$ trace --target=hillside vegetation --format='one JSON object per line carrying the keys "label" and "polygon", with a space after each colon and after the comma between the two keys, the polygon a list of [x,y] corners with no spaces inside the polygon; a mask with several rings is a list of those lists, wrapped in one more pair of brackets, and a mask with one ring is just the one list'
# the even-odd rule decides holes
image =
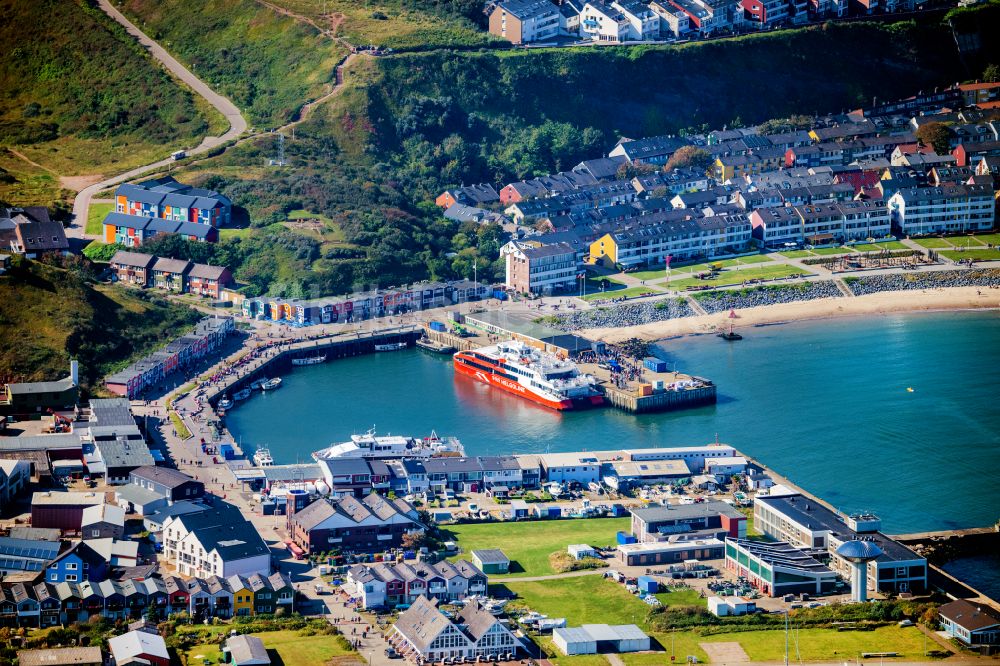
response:
{"label": "hillside vegetation", "polygon": [[202,316],[187,307],[171,304],[152,293],[95,283],[90,277],[85,260],[73,260],[64,268],[16,258],[13,268],[0,279],[0,381],[37,381],[57,379],[66,375],[69,357],[80,360],[81,382],[85,387],[96,387],[103,376],[136,356],[147,353],[176,336]]}
{"label": "hillside vegetation", "polygon": [[326,84],[334,80],[336,66],[347,51],[311,27],[250,0],[125,0],[120,6],[148,35],[162,44],[215,89],[229,97],[243,111],[250,123],[266,129],[294,120],[305,101],[321,96]]}
{"label": "hillside vegetation", "polygon": [[827,25],[675,47],[588,48],[528,51],[408,54],[364,63],[365,70],[349,77],[353,91],[334,100],[313,123],[319,133],[336,135],[340,146],[358,156],[373,152],[393,161],[424,197],[446,184],[521,178],[550,170],[571,168],[577,160],[605,152],[619,136],[638,137],[677,132],[686,128],[708,128],[758,123],[770,118],[838,112],[871,103],[872,98],[893,99],[964,77],[949,31],[938,24],[923,27],[909,22],[886,26],[872,23]]}
{"label": "hillside vegetation", "polygon": [[[536,50],[435,51],[353,59],[340,92],[318,107],[285,143],[288,165],[279,169],[262,166],[276,153],[275,137],[265,137],[183,170],[182,177],[225,192],[249,212],[248,229],[224,237],[210,259],[230,265],[257,292],[294,296],[330,295],[376,284],[384,286],[424,278],[472,277],[474,263],[481,278],[499,278],[502,268],[497,259],[498,229],[446,222],[431,201],[445,186],[485,181],[496,184],[571,167],[580,160],[604,154],[621,135],[635,137],[753,123],[792,115],[836,112],[881,99],[897,98],[966,78],[948,26],[930,18],[924,25],[858,23],[829,25],[681,46],[619,47]],[[303,208],[325,219],[324,230],[313,238],[285,225],[289,213]],[[211,24],[188,22],[195,43],[221,39]],[[302,12],[314,11],[321,0],[273,0]],[[162,247],[161,254],[191,253],[180,247]],[[290,46],[297,57],[307,57],[296,44]]]}
{"label": "hillside vegetation", "polygon": [[[0,0],[0,39],[5,45],[0,67],[0,147],[8,146],[48,169],[66,175],[117,170],[165,155],[171,146],[199,143],[202,136],[225,121],[172,79],[124,30],[86,0]],[[0,198],[17,203],[45,204],[64,197],[57,176],[32,165],[12,153],[0,149]]]}
{"label": "hillside vegetation", "polygon": [[272,0],[274,4],[308,17],[327,28],[336,30],[336,35],[343,37],[353,44],[363,46],[372,45],[406,51],[419,51],[445,47],[464,47],[494,44],[508,46],[507,42],[497,39],[484,30],[486,20],[482,0],[369,0],[362,2],[351,0]]}

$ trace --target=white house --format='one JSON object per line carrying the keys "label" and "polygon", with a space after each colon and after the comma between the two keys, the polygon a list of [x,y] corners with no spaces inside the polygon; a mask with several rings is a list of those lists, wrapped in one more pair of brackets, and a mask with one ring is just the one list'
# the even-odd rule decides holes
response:
{"label": "white house", "polygon": [[630,41],[652,40],[660,38],[660,19],[651,9],[648,4],[644,4],[635,0],[613,0],[612,7],[619,10],[629,24],[629,32],[627,38]]}
{"label": "white house", "polygon": [[420,659],[429,662],[458,659],[483,660],[508,660],[516,656],[520,644],[504,623],[487,611],[476,601],[469,602],[453,621],[437,608],[437,602],[422,596],[400,615],[393,628],[389,641],[404,657],[415,660]]}
{"label": "white house", "polygon": [[207,578],[214,575],[222,577],[237,575],[248,576],[257,573],[267,576],[270,572],[270,551],[254,526],[244,518],[233,505],[222,504],[217,508],[206,511],[170,516],[163,524],[162,537],[165,557],[181,575]]}
{"label": "white house", "polygon": [[746,614],[756,612],[756,604],[754,601],[740,597],[727,597],[709,596],[707,600],[708,610],[713,614],[719,617],[728,616],[737,616]]}
{"label": "white house", "polygon": [[723,481],[728,478],[736,474],[741,474],[746,470],[747,462],[745,458],[741,456],[729,456],[731,457],[708,458],[705,461],[705,473],[716,477],[719,481]]}
{"label": "white house", "polygon": [[17,459],[0,459],[0,508],[2,508],[25,489],[30,481],[31,466],[29,461]]}
{"label": "white house", "polygon": [[617,43],[630,40],[631,24],[622,12],[613,6],[598,0],[592,0],[585,5],[581,15],[580,26],[581,37],[591,39],[595,41]]}
{"label": "white house", "polygon": [[598,552],[591,546],[587,544],[572,544],[567,547],[567,553],[576,560],[580,560],[586,558],[598,558],[599,556]]}
{"label": "white house", "polygon": [[917,235],[954,232],[982,231],[992,229],[995,221],[995,211],[994,192],[991,184],[977,185],[957,185],[953,186],[908,188],[900,190],[891,196],[888,203],[894,225],[904,234]]}

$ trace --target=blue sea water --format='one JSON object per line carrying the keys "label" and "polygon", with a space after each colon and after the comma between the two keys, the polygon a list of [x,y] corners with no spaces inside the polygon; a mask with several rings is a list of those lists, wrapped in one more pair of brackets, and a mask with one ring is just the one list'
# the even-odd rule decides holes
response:
{"label": "blue sea water", "polygon": [[654,415],[631,415],[612,409],[559,414],[453,374],[450,359],[415,350],[348,359],[294,370],[274,394],[256,395],[227,416],[227,425],[246,448],[268,446],[278,463],[306,462],[311,452],[375,426],[380,433],[458,435],[470,455],[704,444],[718,437],[843,510],[871,510],[881,515],[886,532],[899,533],[987,525],[1000,517],[1000,312],[914,314],[830,320],[746,329],[743,342],[727,343],[711,336],[695,336],[660,342],[660,355],[680,370],[714,379],[720,390],[715,406]]}

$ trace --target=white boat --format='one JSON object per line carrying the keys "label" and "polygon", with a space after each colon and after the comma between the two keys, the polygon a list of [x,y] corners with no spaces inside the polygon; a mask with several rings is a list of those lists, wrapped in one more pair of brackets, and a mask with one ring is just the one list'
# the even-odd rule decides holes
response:
{"label": "white boat", "polygon": [[319,355],[317,356],[302,358],[296,358],[291,360],[291,364],[295,366],[305,366],[309,365],[320,364],[326,361],[326,355]]}
{"label": "white boat", "polygon": [[253,461],[256,466],[261,467],[266,467],[273,466],[274,462],[272,457],[268,449],[264,448],[256,450],[253,456]]}
{"label": "white boat", "polygon": [[396,436],[376,436],[373,429],[362,435],[352,435],[350,441],[337,444],[313,453],[312,457],[316,460],[344,458],[369,458],[382,459],[427,458],[447,454],[464,455],[464,448],[459,440],[453,437],[439,437],[433,430],[430,436],[423,438]]}
{"label": "white boat", "polygon": [[233,393],[233,399],[237,401],[241,401],[249,398],[252,394],[251,388],[247,388]]}
{"label": "white boat", "polygon": [[276,389],[281,386],[282,381],[281,378],[276,377],[276,378],[265,380],[261,385],[261,390],[265,391],[272,390]]}
{"label": "white boat", "polygon": [[218,408],[223,410],[227,410],[231,408],[234,404],[232,400],[224,396],[218,403]]}
{"label": "white boat", "polygon": [[396,343],[377,344],[374,346],[375,350],[379,352],[394,351],[402,350],[407,348],[407,342],[394,342]]}

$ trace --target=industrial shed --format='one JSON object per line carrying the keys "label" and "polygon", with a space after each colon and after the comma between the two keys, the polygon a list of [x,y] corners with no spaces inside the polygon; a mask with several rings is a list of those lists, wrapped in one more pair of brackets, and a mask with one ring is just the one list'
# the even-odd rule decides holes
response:
{"label": "industrial shed", "polygon": [[584,628],[576,627],[578,628],[557,628],[553,630],[553,641],[557,648],[567,656],[583,654],[596,654],[597,650],[596,642]]}
{"label": "industrial shed", "polygon": [[471,551],[473,562],[484,574],[505,574],[509,572],[510,559],[499,549],[483,549]]}
{"label": "industrial shed", "polygon": [[650,638],[636,625],[587,624],[577,628],[558,628],[553,630],[553,642],[565,655],[607,653],[623,653],[650,650]]}

